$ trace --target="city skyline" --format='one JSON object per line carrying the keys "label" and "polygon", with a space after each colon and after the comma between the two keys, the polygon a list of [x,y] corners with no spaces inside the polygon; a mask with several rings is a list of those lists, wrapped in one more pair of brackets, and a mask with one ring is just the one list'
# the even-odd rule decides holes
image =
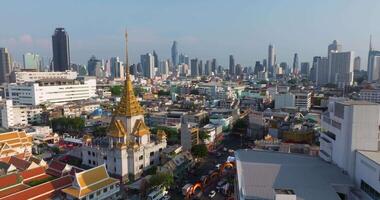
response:
{"label": "city skyline", "polygon": [[[318,2],[294,0],[284,0],[280,1],[243,1],[236,3],[224,1],[218,1],[218,8],[213,16],[197,11],[181,14],[184,8],[191,10],[198,8],[207,8],[214,5],[216,1],[175,3],[168,1],[153,2],[143,1],[138,3],[124,2],[114,2],[86,1],[77,7],[74,1],[69,1],[60,8],[71,10],[71,12],[57,14],[53,9],[54,4],[47,1],[42,1],[37,4],[23,1],[6,1],[1,3],[6,6],[18,9],[20,15],[14,15],[12,9],[8,9],[1,13],[0,17],[12,16],[12,20],[0,22],[1,27],[9,27],[6,31],[0,32],[0,46],[8,48],[15,60],[21,63],[23,54],[29,52],[36,53],[46,58],[52,58],[51,36],[57,27],[65,27],[70,37],[71,57],[72,63],[85,64],[93,54],[99,58],[123,57],[123,40],[120,36],[127,25],[130,38],[130,64],[137,63],[140,59],[140,55],[155,50],[161,59],[171,58],[170,46],[174,40],[178,42],[178,52],[187,54],[192,58],[198,58],[203,60],[216,58],[221,65],[228,67],[228,55],[234,55],[236,62],[245,66],[254,66],[255,61],[266,58],[268,45],[272,44],[276,47],[277,63],[283,62],[292,63],[293,53],[298,53],[300,62],[311,62],[313,56],[326,56],[326,46],[336,39],[342,45],[344,51],[353,51],[363,59],[362,68],[366,70],[369,38],[369,34],[373,34],[373,45],[376,50],[380,45],[380,29],[374,20],[380,16],[376,11],[380,7],[380,3],[373,0],[367,0],[359,2],[338,0],[333,2],[323,0]],[[233,15],[223,16],[226,10],[240,11]],[[101,14],[110,9],[114,10],[112,14],[106,15]],[[89,9],[98,15],[83,14]],[[25,23],[25,19],[40,23]],[[39,14],[34,10],[45,10]],[[19,7],[20,2],[24,4],[23,8]],[[342,23],[349,19],[351,23]]]}

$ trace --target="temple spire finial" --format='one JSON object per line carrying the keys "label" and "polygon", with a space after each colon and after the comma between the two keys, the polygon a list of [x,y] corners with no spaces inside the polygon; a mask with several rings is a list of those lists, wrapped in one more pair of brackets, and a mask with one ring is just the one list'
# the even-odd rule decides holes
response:
{"label": "temple spire finial", "polygon": [[129,75],[129,67],[128,52],[128,37],[127,26],[125,29],[125,59],[126,71],[126,75],[128,79],[130,77],[128,77]]}

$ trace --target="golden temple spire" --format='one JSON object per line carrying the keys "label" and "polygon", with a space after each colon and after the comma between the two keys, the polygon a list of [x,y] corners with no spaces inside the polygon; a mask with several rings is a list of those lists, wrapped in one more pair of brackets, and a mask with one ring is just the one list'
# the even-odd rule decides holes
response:
{"label": "golden temple spire", "polygon": [[134,93],[132,82],[130,78],[128,63],[127,36],[127,32],[125,33],[126,51],[126,66],[127,64],[126,71],[126,79],[124,85],[124,89],[123,94],[121,98],[121,100],[116,109],[114,114],[120,116],[125,116],[129,117],[138,115],[142,115],[144,114],[144,110],[143,109],[140,105]]}

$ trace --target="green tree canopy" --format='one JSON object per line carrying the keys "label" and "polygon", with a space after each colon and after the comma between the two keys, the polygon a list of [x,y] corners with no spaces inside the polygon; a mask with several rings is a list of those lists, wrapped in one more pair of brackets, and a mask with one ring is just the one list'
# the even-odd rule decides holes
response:
{"label": "green tree canopy", "polygon": [[199,145],[195,145],[191,148],[191,152],[193,155],[194,156],[198,158],[202,158],[207,156],[208,152],[208,150],[205,144],[197,144]]}
{"label": "green tree canopy", "polygon": [[114,85],[116,86],[112,86],[110,89],[112,95],[115,96],[121,96],[123,91],[123,87],[120,85]]}
{"label": "green tree canopy", "polygon": [[79,117],[72,118],[62,117],[60,118],[56,118],[51,121],[52,123],[52,127],[54,131],[54,132],[63,133],[67,132],[70,133],[77,133],[82,132],[85,126],[85,120]]}
{"label": "green tree canopy", "polygon": [[210,138],[211,137],[210,134],[204,131],[200,131],[199,133],[199,137],[201,140],[205,140]]}
{"label": "green tree canopy", "polygon": [[150,187],[152,187],[156,186],[161,185],[167,188],[168,188],[174,184],[174,178],[172,174],[170,173],[158,173],[154,175],[149,179],[149,183]]}

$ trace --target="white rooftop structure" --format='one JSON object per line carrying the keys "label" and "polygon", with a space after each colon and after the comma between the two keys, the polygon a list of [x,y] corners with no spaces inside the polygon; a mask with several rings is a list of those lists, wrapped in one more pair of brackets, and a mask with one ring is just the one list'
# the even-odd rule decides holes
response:
{"label": "white rooftop structure", "polygon": [[317,157],[312,157],[303,155],[264,151],[252,150],[235,150],[237,173],[237,184],[236,182],[237,199],[243,200],[250,199],[282,199],[284,195],[288,195],[285,199],[310,200],[339,200],[338,192],[347,196],[353,186],[352,180],[337,167],[327,163]]}

